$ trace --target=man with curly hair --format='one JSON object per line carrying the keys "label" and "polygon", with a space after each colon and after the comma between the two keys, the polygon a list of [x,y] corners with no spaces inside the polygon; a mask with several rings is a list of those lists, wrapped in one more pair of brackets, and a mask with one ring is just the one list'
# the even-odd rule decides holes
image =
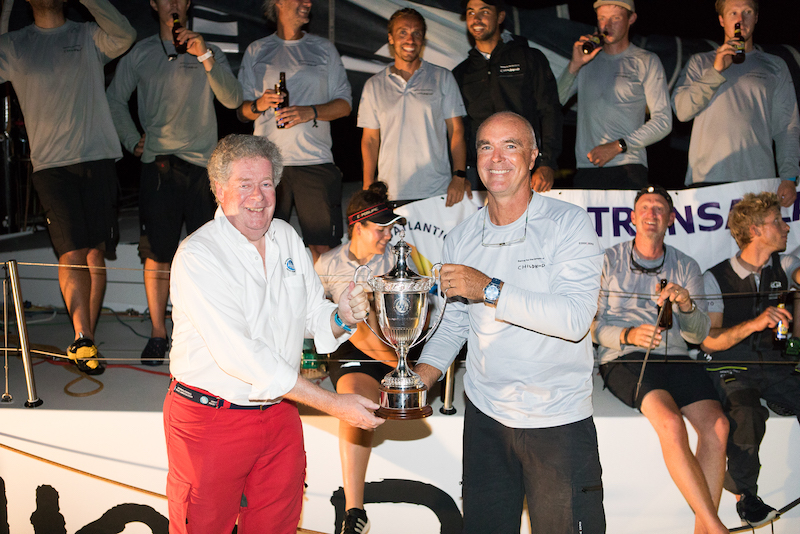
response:
{"label": "man with curly hair", "polygon": [[744,524],[756,527],[767,523],[777,516],[777,511],[758,498],[759,447],[765,433],[768,411],[761,403],[761,398],[789,412],[800,415],[800,374],[795,373],[784,357],[783,350],[774,348],[772,330],[781,322],[788,324],[792,319],[792,303],[790,298],[785,309],[778,306],[779,295],[800,282],[800,259],[790,254],[781,254],[786,248],[789,227],[781,217],[778,197],[775,193],[763,192],[758,194],[749,193],[732,208],[728,222],[730,230],[740,249],[737,255],[709,269],[704,276],[711,328],[709,336],[701,343],[711,362],[707,368],[717,389],[730,425],[727,448],[728,464],[724,487],[737,496],[737,511]]}

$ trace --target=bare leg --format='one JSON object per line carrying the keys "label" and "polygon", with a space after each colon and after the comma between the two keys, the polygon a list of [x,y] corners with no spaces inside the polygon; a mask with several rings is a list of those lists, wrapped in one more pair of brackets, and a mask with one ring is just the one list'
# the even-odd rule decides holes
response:
{"label": "bare leg", "polygon": [[100,267],[98,268],[89,268],[91,287],[89,297],[90,310],[92,325],[92,336],[87,336],[94,340],[94,335],[101,311],[107,282],[107,274],[105,268],[104,252],[97,249],[89,249],[87,256],[87,264],[91,267]]}
{"label": "bare leg", "polygon": [[322,254],[332,249],[332,247],[325,245],[307,245],[312,255],[312,259],[314,264]]}
{"label": "bare leg", "polygon": [[[356,508],[364,509],[364,487],[367,467],[371,452],[373,432],[360,429],[339,421],[339,442],[343,476],[343,484],[345,495],[345,510]],[[359,373],[351,373],[341,377],[337,384],[337,393],[357,393],[376,402],[379,400],[379,384],[375,379],[367,375]]]}
{"label": "bare leg", "polygon": [[167,334],[165,320],[166,308],[169,295],[169,274],[170,264],[160,262],[147,258],[145,262],[144,282],[151,322],[151,337],[167,339]]}
{"label": "bare leg", "polygon": [[713,500],[704,474],[699,463],[689,447],[688,435],[682,414],[669,393],[663,390],[654,390],[647,394],[643,400],[641,410],[657,432],[666,466],[674,482],[696,515],[695,534],[724,534],[728,532],[717,516],[718,499],[716,506]]}
{"label": "bare leg", "polygon": [[94,326],[96,322],[92,315],[91,296],[92,280],[87,265],[87,258],[90,249],[80,249],[65,253],[59,257],[59,285],[74,328],[74,339],[78,339],[80,332],[89,339],[94,339]]}
{"label": "bare leg", "polygon": [[718,509],[721,497],[726,466],[726,447],[729,425],[726,417],[719,402],[715,400],[705,400],[694,403],[683,408],[683,413],[697,432],[698,438],[697,450],[695,456],[705,476],[714,505]]}

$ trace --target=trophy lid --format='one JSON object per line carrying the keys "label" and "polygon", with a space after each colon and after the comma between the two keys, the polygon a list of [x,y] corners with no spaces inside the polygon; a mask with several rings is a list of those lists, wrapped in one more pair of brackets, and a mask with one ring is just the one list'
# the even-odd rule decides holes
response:
{"label": "trophy lid", "polygon": [[387,281],[406,280],[418,280],[424,278],[412,270],[408,263],[408,257],[411,251],[410,245],[404,241],[402,234],[400,240],[391,248],[395,257],[395,266],[389,272],[379,277]]}
{"label": "trophy lid", "polygon": [[411,251],[410,245],[403,238],[405,234],[401,232],[399,241],[392,248],[395,258],[395,265],[389,272],[381,276],[376,276],[370,279],[370,284],[375,290],[388,291],[427,291],[432,287],[435,281],[433,278],[420,275],[413,271],[408,262],[408,257]]}

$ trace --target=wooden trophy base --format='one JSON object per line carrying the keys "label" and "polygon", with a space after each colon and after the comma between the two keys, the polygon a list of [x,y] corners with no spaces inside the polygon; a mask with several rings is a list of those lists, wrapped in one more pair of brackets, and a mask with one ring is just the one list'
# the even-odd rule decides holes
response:
{"label": "wooden trophy base", "polygon": [[426,406],[422,408],[404,409],[394,409],[382,407],[375,412],[375,415],[383,419],[400,420],[409,420],[425,418],[431,415],[433,411],[431,406]]}

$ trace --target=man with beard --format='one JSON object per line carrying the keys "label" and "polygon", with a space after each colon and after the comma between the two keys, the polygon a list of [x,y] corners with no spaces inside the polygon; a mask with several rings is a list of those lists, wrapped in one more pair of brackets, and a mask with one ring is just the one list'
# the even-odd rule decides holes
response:
{"label": "man with beard", "polygon": [[[312,2],[308,0],[264,0],[265,15],[277,24],[276,32],[249,45],[244,55],[238,76],[243,88],[245,100],[238,111],[240,119],[254,121],[254,134],[264,136],[278,145],[287,165],[278,191],[277,218],[288,221],[293,206],[296,208],[304,241],[309,248],[315,261],[323,253],[340,244],[343,233],[341,202],[342,174],[333,162],[330,122],[350,114],[352,102],[351,90],[341,59],[332,42],[301,30],[309,22]],[[275,109],[285,98],[274,90],[281,72],[286,73],[286,83],[291,105],[279,110]]]}
{"label": "man with beard", "polygon": [[0,37],[0,82],[10,81],[19,99],[31,145],[32,180],[46,215],[49,234],[58,259],[59,284],[74,330],[74,341],[67,350],[67,356],[85,373],[99,376],[105,369],[94,342],[95,330],[102,305],[106,285],[105,258],[114,259],[118,240],[117,199],[118,185],[114,163],[122,154],[105,95],[104,65],[127,50],[135,39],[136,31],[108,0],[80,0],[97,22],[78,23],[65,19],[64,0],[28,0],[34,15],[34,24]]}
{"label": "man with beard", "polygon": [[475,135],[480,124],[492,114],[501,111],[512,111],[524,117],[533,125],[540,151],[530,184],[536,192],[547,192],[553,185],[558,158],[562,147],[562,116],[555,79],[546,57],[539,50],[531,48],[525,38],[500,30],[506,14],[503,0],[463,0],[462,5],[469,35],[474,44],[466,60],[452,70],[463,96],[467,112],[466,127],[468,150],[467,162],[468,174],[473,185],[479,184],[476,168]]}
{"label": "man with beard", "polygon": [[786,293],[791,285],[800,285],[800,258],[785,253],[789,228],[781,216],[778,197],[775,193],[763,192],[758,194],[749,193],[732,208],[728,220],[729,228],[740,249],[737,255],[709,269],[704,276],[711,328],[709,336],[701,343],[710,361],[707,368],[717,389],[730,424],[730,431],[727,443],[728,466],[723,487],[737,496],[736,509],[744,525],[755,527],[768,523],[777,516],[777,511],[758,498],[759,448],[766,430],[766,423],[769,413],[761,403],[761,398],[787,413],[793,413],[800,419],[800,376],[784,357],[783,350],[773,344],[773,329],[781,322],[787,326],[792,320],[792,298],[787,299],[786,308],[779,307],[779,296]]}
{"label": "man with beard", "polygon": [[574,43],[571,61],[558,80],[559,99],[563,105],[577,92],[578,99],[577,133],[575,151],[577,171],[574,181],[576,187],[588,189],[640,189],[648,184],[648,172],[646,147],[664,138],[672,129],[672,120],[667,83],[663,66],[656,55],[632,44],[629,39],[630,28],[637,19],[633,0],[599,0],[594,3],[599,32],[603,38],[603,45],[590,53],[584,53],[583,46],[592,36],[587,34]]}
{"label": "man with beard", "polygon": [[[428,63],[420,57],[426,34],[425,19],[413,8],[405,8],[395,12],[388,22],[388,41],[395,58],[394,63],[368,80],[364,88],[358,111],[358,126],[362,128],[363,188],[367,189],[377,178],[389,185],[389,198],[394,201],[410,201],[446,194],[446,206],[451,206],[461,201],[466,193],[471,199],[471,189],[466,177],[465,168],[466,148],[464,138],[462,117],[465,113],[463,102],[452,74],[445,69]],[[448,148],[452,158],[452,167],[448,155]]]}

